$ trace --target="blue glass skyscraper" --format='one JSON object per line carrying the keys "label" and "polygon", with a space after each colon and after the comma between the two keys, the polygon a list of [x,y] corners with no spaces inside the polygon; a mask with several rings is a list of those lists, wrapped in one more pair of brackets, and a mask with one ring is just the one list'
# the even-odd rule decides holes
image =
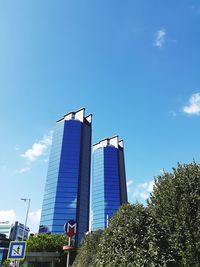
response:
{"label": "blue glass skyscraper", "polygon": [[115,214],[118,209],[122,204],[127,203],[127,195],[126,178],[125,171],[124,156],[123,141],[121,140],[119,141],[117,136],[105,139],[94,145],[93,146],[93,172],[92,177],[91,200],[91,230],[104,229],[106,228],[109,219]]}
{"label": "blue glass skyscraper", "polygon": [[85,109],[82,109],[76,112],[72,112],[66,115],[61,119],[57,121],[54,131],[50,156],[47,176],[45,188],[39,232],[48,232],[52,234],[64,234],[64,225],[67,221],[72,219],[77,222],[77,234],[75,238],[78,245],[89,226],[89,208],[90,174],[91,148],[91,129],[92,115],[85,117]]}

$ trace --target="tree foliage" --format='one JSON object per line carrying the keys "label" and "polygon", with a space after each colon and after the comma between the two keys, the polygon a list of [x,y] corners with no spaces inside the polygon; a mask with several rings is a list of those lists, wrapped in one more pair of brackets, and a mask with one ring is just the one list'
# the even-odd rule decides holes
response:
{"label": "tree foliage", "polygon": [[6,259],[6,261],[5,259],[1,266],[2,267],[9,267],[9,263],[10,261]]}
{"label": "tree foliage", "polygon": [[157,266],[173,266],[173,258],[168,248],[168,244],[165,238],[165,234],[156,221],[149,212],[148,209],[139,204],[133,205],[128,204],[121,207],[111,221],[108,227],[103,234],[99,247],[96,260],[96,266],[125,266],[123,267],[132,266],[139,267],[146,266],[150,267]]}
{"label": "tree foliage", "polygon": [[[30,237],[28,241],[27,242],[27,252],[59,252],[60,254],[59,260],[59,264],[56,265],[59,266],[65,266],[66,264],[66,256],[67,252],[65,251],[63,251],[63,246],[67,245],[68,243],[68,238],[64,235],[54,235],[42,234],[38,234],[40,235]],[[76,253],[76,248],[72,251],[70,251],[70,264],[71,262],[71,265],[74,260]],[[71,245],[74,246],[74,240],[71,240]]]}
{"label": "tree foliage", "polygon": [[154,217],[156,217],[160,226],[165,229],[167,239],[175,256],[177,266],[200,266],[200,166],[194,162],[193,163],[184,165],[178,164],[177,168],[174,168],[172,173],[164,173],[164,175],[157,177],[152,195],[150,196],[149,207]]}
{"label": "tree foliage", "polygon": [[53,235],[43,234],[39,234],[39,235],[31,237],[29,239],[27,243],[27,251],[34,252],[54,252],[59,251],[57,252],[62,253],[63,249],[63,246],[67,244],[68,241],[65,235]]}
{"label": "tree foliage", "polygon": [[74,267],[94,266],[95,267],[132,267],[199,267],[200,265],[200,165],[193,162],[190,164],[180,164],[170,173],[165,172],[164,174],[155,178],[155,184],[146,208],[138,204],[132,205],[128,204],[121,207],[110,222],[108,227],[101,236],[97,236],[93,233],[85,237],[84,243],[80,249]]}
{"label": "tree foliage", "polygon": [[83,243],[79,250],[76,258],[73,264],[73,267],[90,267],[94,266],[96,258],[96,256],[100,240],[103,231],[101,230],[97,230],[99,231],[95,231],[88,234],[84,237]]}

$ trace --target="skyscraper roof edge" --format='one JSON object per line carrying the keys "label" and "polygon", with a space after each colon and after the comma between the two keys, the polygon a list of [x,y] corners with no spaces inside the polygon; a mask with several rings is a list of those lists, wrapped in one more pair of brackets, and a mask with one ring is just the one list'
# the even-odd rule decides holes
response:
{"label": "skyscraper roof edge", "polygon": [[93,122],[92,121],[92,114],[90,114],[86,116],[85,115],[85,108],[82,108],[76,111],[71,112],[66,114],[60,119],[56,121],[56,123],[60,123],[65,120],[78,120],[82,122],[83,122],[85,118],[88,122],[89,123]]}

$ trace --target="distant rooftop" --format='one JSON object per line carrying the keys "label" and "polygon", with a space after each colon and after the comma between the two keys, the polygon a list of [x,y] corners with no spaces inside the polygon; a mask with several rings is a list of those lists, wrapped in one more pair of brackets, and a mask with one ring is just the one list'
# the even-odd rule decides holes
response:
{"label": "distant rooftop", "polygon": [[56,122],[58,123],[62,122],[66,120],[78,120],[82,122],[84,122],[84,119],[89,123],[91,124],[92,120],[92,114],[90,114],[87,116],[85,116],[85,108],[80,108],[82,109],[77,110],[79,111],[71,112],[63,116],[64,117],[60,119]]}
{"label": "distant rooftop", "polygon": [[117,148],[123,148],[123,140],[119,140],[118,136],[112,136],[114,137],[106,138],[97,143],[93,145],[93,151],[99,148],[110,146],[113,146]]}

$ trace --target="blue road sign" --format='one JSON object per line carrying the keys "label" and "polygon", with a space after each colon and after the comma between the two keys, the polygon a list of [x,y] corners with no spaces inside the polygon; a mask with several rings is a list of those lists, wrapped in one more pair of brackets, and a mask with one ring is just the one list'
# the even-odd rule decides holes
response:
{"label": "blue road sign", "polygon": [[24,241],[11,241],[9,247],[9,249],[7,259],[12,260],[23,260],[25,256],[26,248],[26,242]]}

